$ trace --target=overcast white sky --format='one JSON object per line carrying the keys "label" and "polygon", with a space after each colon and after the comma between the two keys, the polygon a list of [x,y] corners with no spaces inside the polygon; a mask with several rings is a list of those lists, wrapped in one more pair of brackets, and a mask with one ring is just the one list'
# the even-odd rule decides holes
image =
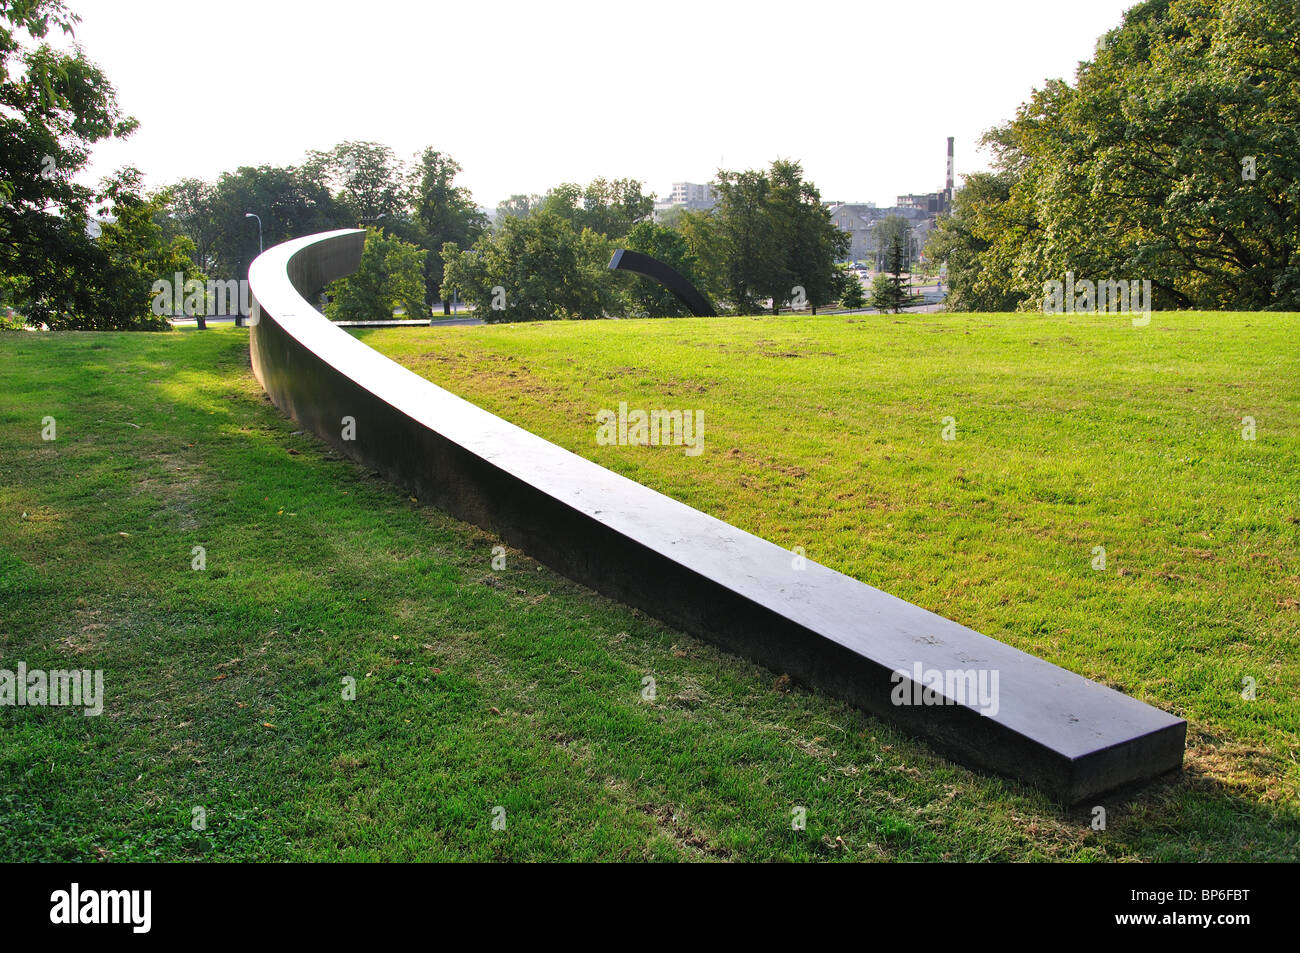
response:
{"label": "overcast white sky", "polygon": [[674,181],[707,182],[718,168],[757,168],[777,157],[798,159],[825,199],[891,202],[897,194],[942,188],[947,135],[955,136],[957,175],[987,168],[987,156],[975,154],[981,131],[1006,119],[1048,77],[1068,77],[1135,0],[808,0],[721,2],[710,0],[570,0],[426,2],[411,0],[68,0],[83,19],[77,38],[117,88],[121,105],[142,127],[126,142],[100,144],[94,156],[94,178],[124,164],[137,165],[156,186],[187,176],[211,177],[244,164],[296,164],[306,151],[350,139],[380,140],[405,157],[430,144],[456,158],[478,204],[491,207],[512,193],[541,192],[562,181],[585,182],[598,175],[638,178],[662,197]]}

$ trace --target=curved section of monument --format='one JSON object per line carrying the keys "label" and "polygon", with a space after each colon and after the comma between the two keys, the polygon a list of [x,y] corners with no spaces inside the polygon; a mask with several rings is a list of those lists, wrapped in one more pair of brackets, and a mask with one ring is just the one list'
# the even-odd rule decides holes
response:
{"label": "curved section of monument", "polygon": [[1069,804],[1181,767],[1186,722],[811,561],[614,473],[495,416],[398,365],[332,324],[307,301],[330,281],[358,267],[365,232],[345,229],[293,240],[268,250],[251,265],[250,348],[253,370],[277,407],[344,453],[455,516],[483,527],[576,581],[923,736],[955,761],[1030,782]]}
{"label": "curved section of monument", "polygon": [[716,317],[716,311],[708,300],[687,278],[667,264],[649,255],[625,249],[616,249],[607,267],[609,270],[630,272],[657,282],[669,290],[696,317]]}

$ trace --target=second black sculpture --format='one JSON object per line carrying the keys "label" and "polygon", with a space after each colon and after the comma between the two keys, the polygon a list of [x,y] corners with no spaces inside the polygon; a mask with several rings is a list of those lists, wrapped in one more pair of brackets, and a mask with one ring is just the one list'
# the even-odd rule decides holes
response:
{"label": "second black sculpture", "polygon": [[699,317],[716,317],[716,311],[706,297],[683,275],[665,263],[648,255],[631,250],[617,249],[608,266],[609,270],[630,272],[653,280],[664,286],[688,308],[692,315]]}

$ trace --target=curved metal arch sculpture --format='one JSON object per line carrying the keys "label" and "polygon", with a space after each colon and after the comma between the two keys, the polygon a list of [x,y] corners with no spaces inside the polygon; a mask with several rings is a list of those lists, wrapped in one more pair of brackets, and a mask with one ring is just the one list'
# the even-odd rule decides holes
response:
{"label": "curved metal arch sculpture", "polygon": [[[306,429],[455,516],[486,528],[576,581],[922,735],[959,762],[1032,782],[1068,804],[1175,769],[1182,763],[1187,722],[808,560],[797,572],[792,553],[575,455],[489,413],[391,361],[334,325],[309,304],[306,297],[358,267],[365,232],[347,229],[304,237],[269,249],[251,265],[250,350],[253,370],[274,403]],[[962,695],[951,673],[997,672],[992,708]]]}
{"label": "curved metal arch sculpture", "polygon": [[649,255],[626,249],[616,249],[607,267],[609,270],[630,272],[653,280],[667,288],[696,317],[716,317],[716,311],[708,300],[687,278],[667,264]]}

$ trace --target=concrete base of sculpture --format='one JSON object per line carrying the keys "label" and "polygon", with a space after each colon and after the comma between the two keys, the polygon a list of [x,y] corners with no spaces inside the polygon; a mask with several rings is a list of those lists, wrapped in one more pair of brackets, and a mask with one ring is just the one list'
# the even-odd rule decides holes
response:
{"label": "concrete base of sculpture", "polygon": [[1182,764],[1186,722],[811,561],[801,564],[790,552],[609,471],[490,414],[394,363],[328,322],[305,300],[331,280],[357,268],[365,232],[348,230],[300,238],[269,250],[252,264],[250,283],[255,300],[249,337],[253,369],[273,401],[305,428],[434,505],[495,533],[563,574],[668,623],[840,698],[929,739],[937,748],[959,762],[1031,782],[1069,804],[1178,768]]}

